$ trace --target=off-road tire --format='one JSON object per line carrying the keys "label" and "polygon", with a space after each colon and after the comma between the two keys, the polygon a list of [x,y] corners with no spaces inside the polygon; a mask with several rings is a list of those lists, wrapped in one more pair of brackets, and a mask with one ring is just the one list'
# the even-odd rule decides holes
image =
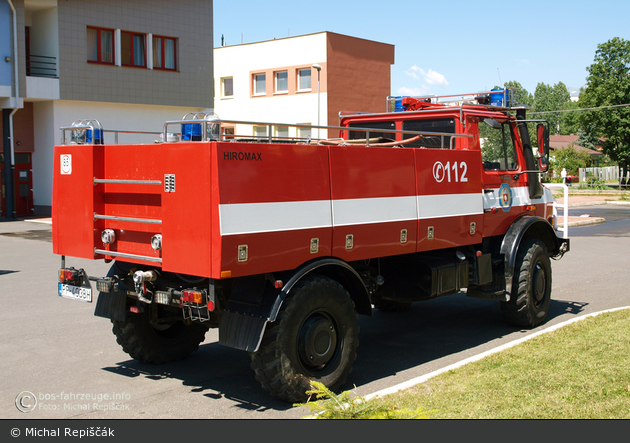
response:
{"label": "off-road tire", "polygon": [[324,276],[307,276],[296,285],[284,301],[277,318],[273,323],[268,324],[258,351],[251,354],[251,366],[255,373],[256,380],[262,385],[263,389],[275,397],[293,403],[306,401],[308,397],[306,391],[311,389],[310,381],[314,380],[322,383],[335,392],[342,386],[352,369],[358,343],[358,321],[353,302],[348,293],[338,282]]}
{"label": "off-road tire", "polygon": [[551,298],[552,277],[551,266],[548,250],[541,241],[530,238],[524,238],[518,249],[511,298],[510,302],[501,302],[501,307],[504,318],[510,323],[523,327],[532,328],[542,324],[546,319]]}
{"label": "off-road tire", "polygon": [[113,328],[112,330],[116,337],[117,343],[134,359],[143,363],[154,364],[161,364],[185,358],[194,352],[204,340],[207,329],[201,325],[195,324],[187,325],[182,322],[175,323],[167,327],[157,329],[150,324],[150,305],[142,313],[127,315],[125,321],[112,320]]}

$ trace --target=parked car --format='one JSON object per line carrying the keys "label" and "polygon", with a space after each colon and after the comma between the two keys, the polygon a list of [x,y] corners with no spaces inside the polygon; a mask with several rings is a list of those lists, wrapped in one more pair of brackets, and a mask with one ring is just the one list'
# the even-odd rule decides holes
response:
{"label": "parked car", "polygon": [[566,179],[566,183],[568,184],[575,183],[579,183],[579,177],[574,175],[567,175]]}

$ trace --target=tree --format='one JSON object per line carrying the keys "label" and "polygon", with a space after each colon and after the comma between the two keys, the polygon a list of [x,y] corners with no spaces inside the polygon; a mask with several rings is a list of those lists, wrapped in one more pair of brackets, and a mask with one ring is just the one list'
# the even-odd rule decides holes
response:
{"label": "tree", "polygon": [[577,133],[578,137],[575,142],[578,145],[587,148],[595,150],[602,144],[601,140],[593,135],[587,131],[583,129],[579,129]]}
{"label": "tree", "polygon": [[561,171],[563,168],[566,169],[568,174],[574,175],[578,175],[579,169],[589,167],[592,165],[592,160],[588,153],[576,150],[573,143],[566,148],[553,150],[552,157],[550,155],[550,169],[557,172]]}
{"label": "tree", "polygon": [[573,110],[578,109],[578,102],[574,101],[569,101],[562,106],[562,110],[560,124],[560,134],[563,135],[578,134],[582,130],[581,128],[579,118],[578,120],[579,111],[575,111],[571,112]]}
{"label": "tree", "polygon": [[581,126],[594,129],[591,135],[601,136],[604,140],[602,144],[605,153],[622,167],[621,182],[625,184],[630,160],[630,106],[630,71],[630,41],[615,37],[607,42],[599,45],[594,58],[594,63],[588,67],[587,85],[580,97],[579,104],[581,108],[608,107],[610,108],[593,110],[580,115]]}
{"label": "tree", "polygon": [[570,92],[564,83],[559,82],[553,86],[548,85],[544,83],[538,83],[534,96],[534,116],[537,112],[545,112],[545,114],[539,115],[550,122],[550,133],[555,134],[561,133],[562,113],[552,111],[559,111],[564,109],[570,102]]}
{"label": "tree", "polygon": [[512,106],[518,105],[533,106],[533,98],[531,94],[524,88],[522,86],[519,82],[515,81],[509,81],[505,82],[503,87],[512,89],[511,93],[511,100]]}

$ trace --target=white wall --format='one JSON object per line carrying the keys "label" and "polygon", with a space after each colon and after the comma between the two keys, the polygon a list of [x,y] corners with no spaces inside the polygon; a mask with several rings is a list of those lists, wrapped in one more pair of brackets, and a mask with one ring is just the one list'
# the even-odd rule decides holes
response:
{"label": "white wall", "polygon": [[32,158],[33,180],[33,204],[36,206],[51,206],[52,192],[53,152],[54,143],[59,141],[58,132],[55,127],[53,116],[53,110],[54,106],[52,101],[34,102],[33,111],[34,133],[34,145],[35,147]]}
{"label": "white wall", "polygon": [[[251,71],[298,66],[310,66],[315,63],[325,63],[327,59],[327,37],[325,32],[311,35],[250,44],[218,48],[214,50],[215,110],[219,117],[226,120],[256,121],[295,124],[304,123],[317,124],[318,95],[317,90],[317,77],[314,70],[311,79],[312,93],[302,93],[264,97],[251,97]],[[234,98],[222,99],[221,81],[222,77],[233,77],[234,91]],[[327,93],[320,93],[320,114],[319,121],[322,126],[327,125]],[[251,128],[247,128],[248,133],[243,135],[252,135]],[[268,78],[267,82],[273,82],[274,78]],[[292,128],[290,135],[297,133]],[[316,136],[316,129],[311,135]]]}
{"label": "white wall", "polygon": [[[52,183],[54,146],[61,143],[62,134],[60,127],[71,126],[74,121],[81,120],[98,120],[105,131],[116,130],[129,130],[162,133],[164,122],[169,121],[180,120],[187,112],[203,112],[203,108],[193,108],[103,103],[59,100],[59,101],[43,101],[34,103],[34,135],[35,149],[33,155],[33,197],[35,206],[52,206]],[[152,143],[159,138],[158,134],[137,135],[125,134],[119,134],[119,143]],[[114,142],[114,135],[106,132],[105,137],[105,143],[110,144]],[[175,126],[175,133],[180,130],[180,126]],[[68,131],[66,136],[69,143],[70,134]]]}
{"label": "white wall", "polygon": [[57,61],[57,77],[59,74],[59,67],[58,63],[59,57],[59,43],[58,20],[58,8],[56,7],[32,14],[32,27],[31,44],[30,49],[32,54],[43,56],[55,57]]}

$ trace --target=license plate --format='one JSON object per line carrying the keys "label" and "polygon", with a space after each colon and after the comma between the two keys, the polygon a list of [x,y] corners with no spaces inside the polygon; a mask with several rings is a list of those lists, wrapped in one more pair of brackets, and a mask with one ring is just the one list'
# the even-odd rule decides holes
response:
{"label": "license plate", "polygon": [[92,291],[91,287],[82,287],[59,283],[58,288],[59,295],[66,298],[79,301],[88,302],[92,303]]}

